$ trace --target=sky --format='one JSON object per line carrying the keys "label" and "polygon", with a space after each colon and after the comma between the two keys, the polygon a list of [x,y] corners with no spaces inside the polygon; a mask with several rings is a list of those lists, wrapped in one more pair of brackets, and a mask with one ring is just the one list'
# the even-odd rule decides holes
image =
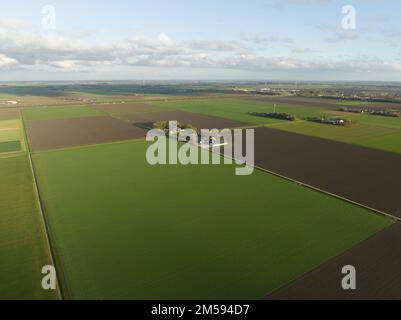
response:
{"label": "sky", "polygon": [[43,0],[0,0],[0,81],[113,80],[309,80],[334,81],[401,81],[401,1],[395,0],[170,0]]}

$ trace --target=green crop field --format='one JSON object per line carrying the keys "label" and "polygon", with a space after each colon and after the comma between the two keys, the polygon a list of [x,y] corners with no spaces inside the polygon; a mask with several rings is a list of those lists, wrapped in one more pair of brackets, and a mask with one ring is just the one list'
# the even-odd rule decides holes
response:
{"label": "green crop field", "polygon": [[0,153],[4,153],[20,151],[21,149],[21,145],[20,141],[9,141],[5,142],[0,142]]}
{"label": "green crop field", "polygon": [[[272,124],[283,122],[282,120],[261,117],[249,114],[253,112],[259,113],[262,112],[274,112],[274,103],[270,103],[258,101],[234,99],[206,99],[204,100],[191,100],[152,102],[154,104],[160,106],[186,111],[214,116],[235,120],[257,125]],[[324,112],[324,109],[316,107],[309,107],[293,105],[276,104],[276,112],[288,113],[298,117],[308,117],[317,116]]]}
{"label": "green crop field", "polygon": [[235,176],[234,165],[207,166],[151,166],[146,162],[145,155],[148,144],[144,141],[127,142],[43,152],[33,154],[41,193],[57,253],[57,259],[63,271],[67,298],[100,299],[260,299],[273,290],[295,279],[328,259],[337,255],[392,223],[388,218],[257,170],[250,176]]}
{"label": "green crop field", "polygon": [[268,112],[274,109],[273,105],[262,104],[257,102],[250,102],[238,100],[225,99],[213,100],[186,100],[174,101],[152,102],[153,104],[164,107],[185,111],[208,115],[215,116],[257,125],[261,124],[276,123],[281,122],[281,120],[260,117],[248,114],[250,112]]}
{"label": "green crop field", "polygon": [[401,153],[401,130],[388,126],[381,126],[359,123],[352,125],[343,127],[304,121],[297,121],[293,122],[288,122],[275,125],[273,128],[288,131],[332,140],[354,144],[366,147],[373,148],[396,153]]}
{"label": "green crop field", "polygon": [[337,105],[346,106],[350,106],[350,107],[354,106],[357,107],[361,106],[364,107],[375,106],[380,105],[385,106],[390,108],[395,107],[400,105],[399,103],[389,102],[385,102],[365,101],[355,101],[351,100],[347,101],[346,100],[342,101],[336,102]]}
{"label": "green crop field", "polygon": [[1,277],[0,299],[56,299],[55,293],[43,290],[41,286],[41,280],[43,276],[41,272],[43,266],[51,264],[43,227],[37,201],[33,187],[33,182],[29,163],[26,155],[16,157],[4,158],[0,159],[0,175],[1,179],[0,188],[0,270]]}
{"label": "green crop field", "polygon": [[21,138],[21,124],[19,120],[0,120],[0,142],[13,141],[20,140]]}
{"label": "green crop field", "polygon": [[91,107],[83,106],[67,106],[65,107],[43,107],[29,108],[23,109],[23,115],[26,120],[48,120],[52,119],[73,118],[82,117],[101,116],[105,114]]}
{"label": "green crop field", "polygon": [[371,125],[384,127],[397,129],[401,130],[401,118],[399,117],[392,117],[380,116],[368,115],[364,114],[366,115],[358,115],[352,118],[363,124],[367,124]]}

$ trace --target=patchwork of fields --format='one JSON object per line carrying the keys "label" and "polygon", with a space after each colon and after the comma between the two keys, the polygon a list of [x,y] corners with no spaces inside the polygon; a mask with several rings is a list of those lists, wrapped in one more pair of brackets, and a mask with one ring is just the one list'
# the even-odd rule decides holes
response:
{"label": "patchwork of fields", "polygon": [[[401,277],[399,271],[401,267],[401,224],[398,223],[380,232],[348,251],[335,258],[328,261],[311,272],[306,274],[302,277],[267,296],[266,299],[275,300],[331,300],[335,299],[342,300],[362,300],[366,299],[371,300],[400,300]],[[359,290],[349,291],[345,291],[338,285],[342,280],[342,274],[338,272],[344,265],[351,265],[356,268],[358,276],[357,285]]]}
{"label": "patchwork of fields", "polygon": [[[255,134],[255,164],[259,167],[317,188],[381,211],[401,218],[401,200],[398,195],[401,188],[401,155],[380,151],[313,137],[291,133],[266,127],[267,128],[257,128]],[[381,193],[380,190],[387,190]]]}
{"label": "patchwork of fields", "polygon": [[22,125],[20,120],[0,120],[0,157],[6,154],[18,152],[24,150],[23,142],[24,138],[23,137]]}
{"label": "patchwork of fields", "polygon": [[42,197],[59,257],[68,281],[68,298],[200,299],[258,299],[356,244],[389,224],[390,220],[361,208],[258,171],[250,177],[235,177],[232,166],[149,166],[144,157],[148,143],[139,141],[82,148],[35,153],[34,158]]}
{"label": "patchwork of fields", "polygon": [[[22,108],[23,124],[14,110],[0,113],[0,172],[6,172],[7,183],[2,185],[1,218],[9,222],[15,229],[0,228],[0,271],[9,272],[18,265],[15,278],[11,277],[0,297],[42,298],[51,299],[59,296],[39,289],[41,274],[36,271],[51,260],[50,251],[32,178],[28,155],[32,156],[40,197],[64,297],[68,299],[261,299],[274,292],[284,292],[289,297],[303,297],[302,281],[304,274],[312,274],[314,282],[319,283],[327,273],[325,264],[334,261],[366,261],[355,259],[368,242],[389,230],[395,230],[394,241],[398,241],[398,222],[362,207],[259,170],[246,177],[235,176],[233,166],[150,166],[145,159],[147,144],[144,140],[147,131],[140,125],[165,120],[173,120],[203,128],[267,127],[256,129],[256,164],[261,167],[361,203],[400,216],[401,210],[397,194],[401,187],[399,178],[401,126],[398,119],[359,115],[357,126],[337,127],[299,121],[291,122],[254,116],[252,112],[286,112],[302,117],[329,115],[336,111],[335,101],[302,100],[256,97],[231,99],[188,99],[89,105]],[[390,250],[381,256],[395,256],[395,269],[401,256]],[[20,142],[18,153],[5,152],[16,147],[13,141]],[[28,138],[29,150],[25,150],[24,127]],[[300,289],[285,291],[293,283]],[[378,248],[386,245],[390,238],[385,238]],[[331,273],[338,264],[331,264]]]}
{"label": "patchwork of fields", "polygon": [[346,127],[333,126],[305,121],[285,122],[278,124],[274,128],[291,132],[318,137],[331,140],[349,143],[369,148],[377,149],[390,152],[401,153],[401,119],[395,118],[396,119],[377,116],[363,115],[350,117],[358,122],[357,123]]}

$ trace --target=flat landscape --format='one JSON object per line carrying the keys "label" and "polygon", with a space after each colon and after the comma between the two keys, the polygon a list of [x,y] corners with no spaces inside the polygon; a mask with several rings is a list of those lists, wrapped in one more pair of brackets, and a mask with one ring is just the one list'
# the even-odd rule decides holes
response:
{"label": "flat landscape", "polygon": [[120,117],[125,120],[135,123],[146,123],[152,126],[154,122],[165,121],[177,121],[184,124],[190,124],[200,129],[219,129],[232,128],[246,126],[246,123],[222,118],[209,116],[190,112],[178,111],[173,111],[171,110],[166,112],[157,112],[137,114],[129,114],[121,115]]}
{"label": "flat landscape", "polygon": [[11,109],[8,108],[4,109],[0,108],[0,120],[4,120],[17,119],[19,118],[19,110],[15,108]]}
{"label": "flat landscape", "polygon": [[[0,272],[10,274],[0,292],[0,298],[46,299],[315,299],[400,298],[397,289],[400,283],[401,205],[399,194],[401,187],[401,125],[399,118],[345,113],[355,121],[350,126],[336,126],[306,121],[307,117],[345,116],[338,110],[337,99],[294,97],[268,97],[252,94],[203,93],[177,96],[176,94],[136,96],[127,93],[111,94],[118,89],[110,88],[101,94],[91,87],[91,92],[75,93],[75,104],[31,105],[0,109],[0,170],[5,178],[1,186],[1,219],[7,222],[0,227]],[[145,141],[147,131],[156,121],[174,121],[202,129],[255,128],[255,172],[249,176],[235,176],[235,165],[149,165],[145,156],[149,143]],[[360,272],[361,290],[349,296],[340,290],[340,264],[355,264]],[[41,269],[45,264],[55,264],[58,273],[59,291],[52,292],[40,289]],[[257,115],[270,112],[286,113],[297,116],[294,122]],[[71,94],[61,95],[56,100],[71,99]],[[45,103],[55,98],[44,96]],[[385,269],[379,277],[373,275]],[[19,96],[7,98],[19,100]]]}
{"label": "flat landscape", "polygon": [[152,104],[148,103],[127,103],[121,104],[110,104],[94,105],[94,108],[101,111],[105,112],[108,114],[115,115],[137,113],[138,113],[160,112],[164,110],[163,109]]}
{"label": "flat landscape", "polygon": [[[399,271],[401,267],[401,257],[399,253],[401,249],[401,224],[397,223],[375,235],[341,255],[325,263],[316,269],[288,285],[267,296],[268,300],[296,300],[300,299],[309,300],[359,300],[363,299],[376,300],[401,300],[401,294],[399,289],[401,285],[401,277]],[[358,291],[345,291],[337,284],[341,282],[343,275],[337,271],[346,265],[353,265],[358,271]]]}
{"label": "flat landscape", "polygon": [[44,265],[52,264],[38,202],[34,189],[30,165],[26,155],[22,155],[5,158],[0,158],[0,174],[1,178],[0,191],[0,210],[1,214],[0,233],[0,270],[1,278],[0,299],[57,299],[57,292],[51,291],[44,291],[41,286],[42,276],[41,272]]}
{"label": "flat landscape", "polygon": [[[63,300],[136,300],[127,313],[134,318],[184,319],[193,315],[254,319],[271,317],[273,304],[265,300],[401,300],[401,45],[401,1],[358,0],[352,1],[317,0],[193,1],[13,1],[1,6],[0,23],[0,300],[59,300],[72,312],[72,307]],[[41,313],[51,313],[44,304]],[[300,318],[300,308],[292,308]]]}
{"label": "flat landscape", "polygon": [[[260,299],[273,290],[293,280],[327,260],[350,248],[390,224],[391,220],[361,208],[261,172],[248,177],[235,177],[232,166],[150,166],[143,157],[148,143],[141,141],[33,153],[42,198],[57,252],[57,259],[62,267],[68,287],[65,297],[83,299]],[[191,188],[183,188],[187,180],[191,179]],[[270,204],[266,207],[266,194]]]}
{"label": "flat landscape", "polygon": [[40,150],[78,146],[88,144],[94,144],[133,139],[146,137],[146,130],[140,128],[118,120],[109,116],[101,116],[99,117],[70,118],[51,120],[35,120],[27,122],[27,128],[29,139],[31,149],[35,151]]}
{"label": "flat landscape", "polygon": [[[370,149],[313,137],[286,132],[270,128],[257,128],[255,134],[255,150],[255,164],[259,167],[342,197],[401,218],[401,200],[397,195],[401,189],[401,155]],[[386,192],[377,192],[377,190],[386,190]],[[381,168],[376,172],[375,168]]]}

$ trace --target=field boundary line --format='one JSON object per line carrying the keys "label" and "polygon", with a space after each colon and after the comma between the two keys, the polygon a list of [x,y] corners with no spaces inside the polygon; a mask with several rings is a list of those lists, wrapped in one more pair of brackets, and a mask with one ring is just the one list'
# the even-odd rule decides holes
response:
{"label": "field boundary line", "polygon": [[400,222],[397,221],[392,224],[388,226],[384,227],[384,228],[368,236],[366,239],[362,240],[346,250],[339,254],[323,262],[301,276],[295,279],[294,279],[288,283],[281,286],[276,289],[275,289],[268,293],[262,298],[259,300],[268,301],[272,301],[272,300],[268,298],[273,295],[277,292],[288,287],[290,287],[297,282],[307,277],[313,273],[315,271],[324,265],[332,263],[334,260],[344,256],[345,255],[349,253],[354,249],[371,239],[372,237],[376,236],[380,233],[384,232]]}
{"label": "field boundary line", "polygon": [[[368,206],[352,200],[348,199],[344,197],[305,183],[301,182],[297,180],[275,172],[259,166],[255,165],[252,166],[260,171],[265,172],[280,178],[296,184],[321,193],[360,207],[394,220],[394,222],[401,222],[401,218],[385,212]],[[215,151],[211,148],[211,152],[218,154],[224,158],[230,159],[235,162],[237,160],[233,157],[227,156],[223,153]]]}
{"label": "field boundary line", "polygon": [[336,194],[330,192],[297,180],[280,174],[261,167],[255,165],[254,167],[259,170],[276,176],[299,185],[319,192],[338,199],[352,204],[374,212],[377,214],[379,214],[400,222],[401,222],[401,218],[385,212],[368,206]]}
{"label": "field boundary line", "polygon": [[22,125],[23,135],[24,142],[26,146],[26,151],[30,165],[33,182],[34,187],[36,196],[38,209],[39,209],[45,236],[48,246],[50,260],[54,267],[56,271],[56,289],[59,300],[64,300],[63,289],[62,291],[61,282],[59,279],[59,269],[56,264],[55,256],[55,250],[51,241],[50,236],[50,229],[44,212],[44,208],[42,202],[36,177],[36,175],[32,159],[30,152],[30,148],[25,124],[22,112],[20,109],[20,116]]}

